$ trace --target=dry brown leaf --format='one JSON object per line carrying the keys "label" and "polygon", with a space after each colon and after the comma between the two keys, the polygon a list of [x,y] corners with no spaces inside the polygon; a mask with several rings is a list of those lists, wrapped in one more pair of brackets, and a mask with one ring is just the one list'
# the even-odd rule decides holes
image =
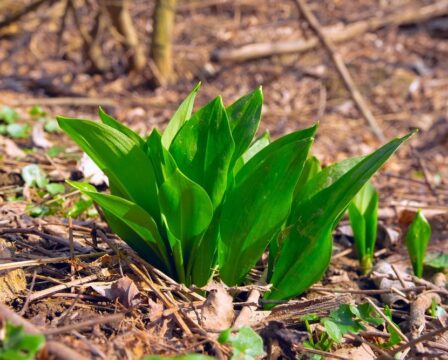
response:
{"label": "dry brown leaf", "polygon": [[25,152],[20,149],[13,140],[12,140],[0,135],[0,146],[1,152],[7,155],[12,158],[18,158],[20,159],[25,157],[26,156]]}
{"label": "dry brown leaf", "polygon": [[230,327],[234,318],[233,299],[227,292],[222,285],[216,283],[209,286],[210,290],[209,294],[202,308],[201,315],[201,322],[203,327],[208,330],[217,331],[221,331]]}
{"label": "dry brown leaf", "polygon": [[352,360],[371,360],[376,359],[376,357],[374,353],[370,347],[366,344],[362,344],[361,346],[357,347],[347,348],[343,348],[338,350],[334,352],[335,355],[339,355],[348,358]]}
{"label": "dry brown leaf", "polygon": [[33,127],[32,132],[32,141],[35,146],[41,148],[46,149],[50,148],[53,144],[46,138],[44,130],[44,124],[41,122],[36,122]]}
{"label": "dry brown leaf", "polygon": [[129,308],[137,304],[138,300],[136,298],[139,293],[138,289],[134,282],[128,277],[125,276],[115,282],[99,284],[100,283],[93,284],[91,285],[92,289],[96,291],[100,295],[105,297],[112,301],[119,300],[125,307]]}

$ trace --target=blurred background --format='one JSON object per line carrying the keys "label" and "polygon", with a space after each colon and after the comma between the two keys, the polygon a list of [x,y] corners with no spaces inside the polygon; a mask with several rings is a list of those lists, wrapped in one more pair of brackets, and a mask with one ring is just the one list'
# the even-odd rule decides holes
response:
{"label": "blurred background", "polygon": [[[404,146],[376,179],[384,206],[421,206],[446,215],[448,191],[448,1],[382,0],[335,0],[306,2],[295,0],[153,0],[1,0],[0,8],[0,106],[8,106],[18,113],[23,121],[32,124],[31,107],[37,106],[48,114],[95,118],[98,105],[102,105],[117,118],[143,134],[155,126],[163,128],[181,100],[198,81],[203,82],[196,105],[202,105],[221,94],[227,104],[259,85],[263,86],[265,101],[261,130],[268,129],[273,137],[319,122],[321,127],[313,150],[324,164],[350,156],[368,153],[388,139],[416,128],[421,130],[408,147]],[[49,143],[70,144],[62,134],[44,134]],[[19,140],[20,146],[32,148],[35,138]]]}

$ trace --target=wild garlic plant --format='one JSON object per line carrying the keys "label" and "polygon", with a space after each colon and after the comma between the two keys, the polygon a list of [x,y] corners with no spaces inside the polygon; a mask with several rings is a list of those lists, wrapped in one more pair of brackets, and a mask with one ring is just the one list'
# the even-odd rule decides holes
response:
{"label": "wild garlic plant", "polygon": [[100,109],[99,116],[102,122],[58,117],[59,125],[93,160],[108,177],[111,193],[100,193],[91,185],[79,182],[69,182],[72,186],[89,196],[101,207],[111,229],[138,252],[140,256],[173,278],[188,285],[204,286],[215,273],[229,286],[244,283],[250,270],[255,266],[266,250],[270,251],[267,279],[273,286],[266,299],[288,299],[301,293],[321,278],[329,263],[332,250],[332,232],[353,198],[369,179],[410,135],[393,140],[367,156],[349,159],[320,170],[320,165],[309,153],[318,125],[290,133],[272,142],[266,133],[254,141],[261,117],[263,97],[261,87],[226,107],[219,96],[192,114],[194,99],[200,86],[196,86],[181,104],[162,134],[155,128],[148,137],[143,138]]}

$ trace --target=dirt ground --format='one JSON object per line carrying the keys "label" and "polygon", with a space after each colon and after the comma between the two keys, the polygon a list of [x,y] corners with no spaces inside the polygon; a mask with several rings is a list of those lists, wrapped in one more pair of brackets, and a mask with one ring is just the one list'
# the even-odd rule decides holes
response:
{"label": "dirt ground", "polygon": [[[52,117],[60,115],[95,119],[98,104],[143,135],[155,127],[163,128],[181,100],[199,80],[203,83],[197,99],[198,107],[220,94],[227,104],[262,84],[265,102],[260,132],[267,128],[274,137],[320,122],[313,153],[326,165],[350,156],[366,154],[381,145],[356,107],[326,49],[320,45],[311,51],[240,61],[213,62],[210,58],[217,49],[228,50],[251,44],[309,39],[314,34],[297,12],[294,1],[204,0],[180,3],[177,10],[174,41],[174,62],[177,79],[175,84],[154,89],[151,85],[149,70],[137,74],[124,72],[123,51],[110,34],[104,36],[103,47],[114,68],[106,74],[94,73],[81,54],[82,45],[73,19],[68,20],[58,47],[59,24],[64,7],[63,2],[43,6],[0,31],[0,104],[16,109],[21,121],[35,127],[35,121],[28,112],[32,105],[39,105]],[[54,183],[78,176],[80,151],[62,133],[46,133],[45,138],[51,145],[65,148],[65,152],[55,157],[48,156],[47,150],[36,145],[36,137],[14,140],[17,150],[6,135],[0,137],[0,237],[2,241],[1,282],[4,296],[2,300],[28,321],[48,333],[48,338],[64,344],[88,359],[137,359],[146,354],[173,355],[197,351],[224,358],[230,355],[229,347],[217,343],[215,336],[195,325],[190,313],[205,302],[202,295],[196,295],[144,264],[111,233],[100,219],[83,216],[69,224],[62,214],[80,195],[66,191],[53,215],[30,217],[30,204],[51,204],[53,200],[23,186],[19,171],[27,164],[39,163]],[[448,7],[446,3],[446,16],[399,26],[389,25],[335,45],[388,140],[416,128],[421,131],[399,150],[373,180],[380,194],[380,232],[376,260],[385,260],[404,270],[410,267],[402,235],[417,209],[422,208],[434,229],[429,251],[448,251],[448,31]],[[270,320],[282,323],[290,337],[270,336],[279,357],[290,358],[283,349],[295,331],[304,331],[303,322],[294,321],[300,315],[315,313],[324,315],[342,303],[361,303],[370,295],[381,308],[385,299],[368,291],[378,289],[372,277],[359,275],[355,254],[351,250],[352,238],[345,219],[335,234],[335,257],[323,280],[294,302],[282,305],[288,315],[271,314]],[[438,1],[356,1],[335,0],[309,3],[322,26],[336,33],[352,22],[385,16],[403,8],[419,9]],[[134,0],[131,8],[142,42],[149,48],[152,6],[141,0]],[[423,349],[413,349],[408,358],[448,358],[446,333],[426,340]],[[346,352],[367,345],[378,356],[383,355],[372,343],[379,344],[372,332],[333,347],[330,352],[341,351],[338,358],[368,358]],[[424,334],[446,325],[446,319],[427,318]],[[411,297],[407,297],[407,303],[396,312],[396,322],[409,319]],[[312,356],[296,340],[289,346],[297,356]],[[79,5],[79,16],[86,25],[92,21],[89,8]],[[233,289],[238,303],[247,300],[248,288]],[[421,287],[417,297],[436,286],[411,280],[412,285]],[[250,323],[266,336],[267,320]],[[105,292],[114,282],[119,295],[110,300]],[[75,239],[74,259],[68,249],[70,235]],[[446,293],[439,291],[442,308],[447,308]],[[13,265],[31,259],[30,265]],[[112,317],[126,312],[126,317]],[[44,257],[46,265],[38,263]]]}

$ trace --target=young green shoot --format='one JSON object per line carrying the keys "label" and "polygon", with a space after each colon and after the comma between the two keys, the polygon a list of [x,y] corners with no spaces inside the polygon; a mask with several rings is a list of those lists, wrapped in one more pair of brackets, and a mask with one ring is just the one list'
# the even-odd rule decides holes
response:
{"label": "young green shoot", "polygon": [[348,210],[349,218],[353,232],[357,254],[360,262],[362,273],[367,274],[372,270],[375,245],[377,234],[378,204],[378,194],[373,185],[369,181],[353,199],[350,204]]}
{"label": "young green shoot", "polygon": [[431,235],[431,227],[429,223],[420,209],[419,209],[416,214],[407,232],[406,237],[406,244],[412,265],[415,276],[422,278],[423,274],[423,264],[425,257],[426,251]]}

